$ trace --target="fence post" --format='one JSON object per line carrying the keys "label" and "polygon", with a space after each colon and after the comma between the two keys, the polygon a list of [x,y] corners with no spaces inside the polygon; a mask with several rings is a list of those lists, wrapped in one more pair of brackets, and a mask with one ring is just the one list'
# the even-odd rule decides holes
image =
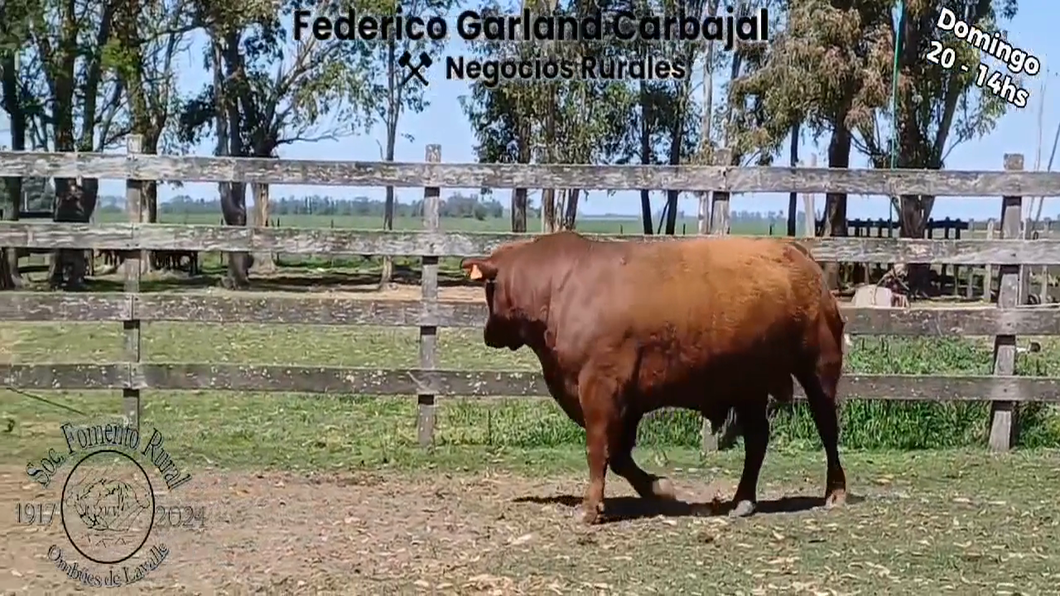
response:
{"label": "fence post", "polygon": [[[699,234],[708,233],[715,236],[728,234],[730,225],[730,192],[714,190],[709,193],[710,207],[709,229],[707,225],[706,204],[708,198],[706,193],[700,198]],[[730,410],[723,425],[720,429],[714,429],[708,419],[704,418],[701,430],[701,447],[704,452],[710,452],[728,448],[734,442],[737,431],[736,427],[735,410]],[[727,166],[731,165],[731,151],[726,149],[720,149],[715,154],[714,165]]]}
{"label": "fence post", "polygon": [[[421,312],[436,312],[438,297],[438,266],[439,258],[435,256],[423,256],[422,261],[421,290],[422,294]],[[436,415],[435,394],[420,393],[418,397],[418,411],[417,432],[419,444],[423,447],[429,447],[433,442]],[[437,325],[420,325],[419,330],[419,361],[420,369],[427,370],[436,368],[437,362]],[[429,232],[439,232],[440,187],[426,187],[424,191],[423,214],[423,228]],[[440,163],[441,146],[436,144],[426,146],[426,163]]]}
{"label": "fence post", "polygon": [[[1013,432],[1013,423],[1014,401],[991,401],[991,425],[989,439],[990,449],[994,451],[1006,451],[1010,449]],[[997,307],[1004,309],[1014,308],[1021,304],[1022,278],[1022,265],[1000,265],[999,270],[999,289]],[[1022,197],[1014,196],[1003,196],[1000,238],[1005,239],[1021,238]],[[1016,345],[1016,335],[999,335],[995,338],[993,375],[1013,375],[1015,367]],[[1024,159],[1022,154],[1005,154],[1004,159],[1004,170],[1009,171],[1023,170]]]}
{"label": "fence post", "polygon": [[[125,251],[124,268],[124,287],[125,297],[129,306],[128,317],[123,323],[124,349],[125,359],[130,371],[127,381],[128,385],[138,385],[139,375],[131,373],[138,370],[141,358],[141,333],[140,322],[135,311],[136,298],[140,290],[141,264],[143,253],[139,249]],[[139,388],[128,386],[122,389],[125,424],[139,431],[142,411]],[[134,225],[140,225],[142,202],[142,181],[130,179],[126,181],[126,207],[129,222]],[[142,152],[142,135],[132,134],[127,137],[127,155],[135,155]]]}
{"label": "fence post", "polygon": [[[804,230],[804,237],[812,238],[815,237],[816,231],[815,206],[814,205],[815,199],[813,193],[803,193],[804,208],[806,215]],[[810,157],[809,167],[816,168],[817,162],[817,155],[813,153]]]}
{"label": "fence post", "polygon": [[[966,298],[970,301],[974,296],[974,287],[975,267],[973,266],[966,267],[967,277]],[[970,236],[974,237],[974,220],[969,220],[966,230],[968,231]]]}
{"label": "fence post", "polygon": [[[984,268],[983,298],[986,302],[990,302],[992,298],[993,272],[993,265],[987,264]],[[993,240],[995,236],[995,222],[994,218],[989,218],[986,229],[986,240]]]}

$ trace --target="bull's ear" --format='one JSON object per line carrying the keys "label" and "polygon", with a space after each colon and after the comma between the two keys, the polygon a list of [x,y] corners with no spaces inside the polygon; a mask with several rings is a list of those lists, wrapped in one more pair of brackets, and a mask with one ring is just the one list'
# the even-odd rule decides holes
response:
{"label": "bull's ear", "polygon": [[487,259],[466,258],[461,261],[461,268],[467,272],[469,279],[491,281],[495,278],[498,272],[496,266]]}

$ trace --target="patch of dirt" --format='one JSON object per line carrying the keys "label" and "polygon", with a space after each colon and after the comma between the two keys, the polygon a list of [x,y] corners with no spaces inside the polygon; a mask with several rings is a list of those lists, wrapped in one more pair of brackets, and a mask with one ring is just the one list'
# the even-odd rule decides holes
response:
{"label": "patch of dirt", "polygon": [[[482,562],[514,546],[555,542],[560,551],[570,548],[587,532],[574,515],[583,481],[531,480],[505,475],[458,477],[443,473],[432,477],[367,473],[339,474],[239,473],[206,471],[193,474],[192,482],[170,494],[158,494],[156,503],[170,505],[176,502],[205,510],[203,528],[155,527],[140,552],[124,564],[132,568],[153,545],[164,545],[169,552],[167,559],[140,582],[116,590],[173,594],[252,593],[393,593],[393,588],[431,587],[443,593],[540,593],[548,587],[525,580],[482,572]],[[0,568],[0,590],[4,593],[91,593],[95,591],[65,576],[47,556],[52,545],[61,547],[63,558],[104,577],[112,567],[121,577],[122,567],[89,563],[72,548],[57,514],[47,526],[18,524],[16,506],[44,502],[46,511],[59,500],[55,486],[45,490],[29,480],[23,468],[5,466],[0,473]],[[717,493],[713,486],[683,487],[682,497],[709,503]],[[618,513],[641,515],[631,499],[615,500]],[[633,495],[623,481],[611,482],[608,496]]]}
{"label": "patch of dirt", "polygon": [[1059,477],[1054,458],[970,459],[910,457],[907,464],[871,463],[889,473],[865,477],[845,508],[821,509],[819,470],[760,485],[759,514],[749,519],[729,519],[714,499],[732,495],[732,483],[708,483],[708,478],[673,475],[679,497],[687,502],[664,505],[634,498],[627,484],[608,475],[607,523],[585,528],[575,515],[587,478],[577,474],[543,480],[498,472],[392,471],[315,474],[196,471],[188,484],[156,499],[167,507],[179,502],[205,512],[202,528],[166,528],[159,516],[141,553],[115,569],[117,577],[148,562],[147,553],[164,549],[169,555],[141,581],[105,592],[76,584],[48,558],[49,546],[61,548],[64,561],[108,578],[109,567],[86,561],[71,545],[58,518],[43,526],[16,522],[16,505],[57,501],[55,487],[42,492],[17,465],[0,468],[0,594],[128,593],[191,594],[485,594],[503,596],[529,594],[887,594],[944,593],[958,586],[971,593],[1053,593],[1060,578],[1060,527],[1047,479]]}

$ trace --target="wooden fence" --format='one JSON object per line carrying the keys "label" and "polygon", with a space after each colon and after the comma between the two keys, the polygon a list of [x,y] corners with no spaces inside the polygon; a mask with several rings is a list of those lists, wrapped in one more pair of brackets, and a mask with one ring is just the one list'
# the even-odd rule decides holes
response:
{"label": "wooden fence", "polygon": [[[438,301],[438,258],[444,256],[482,255],[519,235],[440,232],[438,215],[440,187],[710,190],[699,202],[699,233],[727,235],[730,194],[749,191],[833,192],[951,196],[1003,195],[998,239],[929,240],[870,237],[806,239],[818,261],[934,263],[999,266],[1000,290],[997,306],[911,309],[844,308],[852,335],[991,336],[995,338],[994,376],[894,375],[847,374],[839,391],[848,398],[906,400],[991,400],[990,445],[998,451],[1010,447],[1014,403],[1032,401],[1060,402],[1060,378],[1014,376],[1016,335],[1060,335],[1060,309],[1018,308],[1021,266],[1060,264],[1060,240],[1018,238],[1022,195],[1060,196],[1060,174],[1022,171],[1022,155],[1006,155],[1004,172],[833,170],[814,168],[740,168],[736,167],[440,164],[440,146],[428,146],[425,164],[157,156],[139,155],[139,138],[132,137],[126,155],[22,153],[0,152],[0,177],[33,176],[126,179],[130,223],[97,225],[3,222],[0,226],[0,246],[12,247],[122,250],[126,253],[124,294],[0,293],[0,321],[114,321],[124,325],[125,361],[112,363],[0,364],[0,384],[27,390],[122,389],[127,419],[138,425],[143,390],[231,390],[419,396],[418,437],[424,446],[432,442],[437,396],[547,396],[540,374],[524,372],[445,370],[437,368],[437,328],[481,326],[485,317],[484,304]],[[406,232],[140,224],[141,180],[232,181],[322,185],[424,187],[424,231]],[[140,292],[140,251],[155,249],[236,252],[367,254],[420,257],[423,263],[422,298],[418,301],[188,295]],[[416,369],[380,370],[363,368],[201,363],[145,363],[140,356],[140,324],[145,321],[419,326],[420,358]]]}

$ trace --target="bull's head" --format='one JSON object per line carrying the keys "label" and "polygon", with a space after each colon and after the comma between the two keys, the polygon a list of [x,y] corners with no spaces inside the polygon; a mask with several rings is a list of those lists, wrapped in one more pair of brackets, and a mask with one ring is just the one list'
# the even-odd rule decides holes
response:
{"label": "bull's head", "polygon": [[508,348],[514,351],[525,345],[522,330],[523,325],[520,315],[514,304],[509,281],[510,271],[503,271],[498,263],[491,257],[485,259],[473,258],[462,259],[461,266],[471,280],[484,282],[486,301],[489,315],[484,328],[484,341],[487,346],[494,348]]}

